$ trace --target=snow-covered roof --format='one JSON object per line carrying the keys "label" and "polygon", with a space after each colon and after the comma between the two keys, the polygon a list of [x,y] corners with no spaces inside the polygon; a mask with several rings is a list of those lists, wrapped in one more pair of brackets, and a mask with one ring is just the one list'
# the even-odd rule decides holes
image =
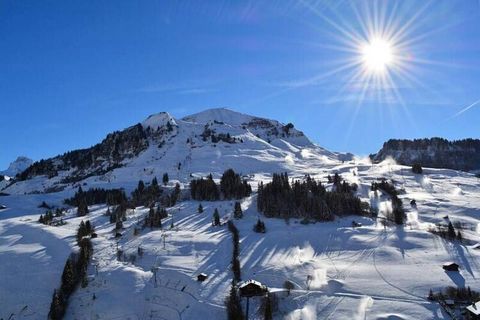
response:
{"label": "snow-covered roof", "polygon": [[480,315],[480,301],[477,302],[467,307],[466,309],[472,313],[476,315]]}
{"label": "snow-covered roof", "polygon": [[264,287],[265,286],[261,283],[255,280],[250,279],[252,280],[247,280],[241,283],[240,282],[239,289],[240,289],[245,287],[251,284],[253,284],[260,287]]}

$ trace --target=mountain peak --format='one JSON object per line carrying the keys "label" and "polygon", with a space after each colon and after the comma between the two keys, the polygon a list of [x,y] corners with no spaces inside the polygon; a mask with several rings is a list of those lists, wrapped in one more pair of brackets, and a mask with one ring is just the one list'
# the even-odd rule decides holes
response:
{"label": "mountain peak", "polygon": [[222,107],[223,108],[213,108],[209,109],[187,116],[182,119],[183,121],[201,123],[207,123],[213,121],[221,122],[233,125],[237,125],[248,122],[255,118],[254,116],[248,115],[226,108]]}
{"label": "mountain peak", "polygon": [[143,127],[145,128],[149,127],[152,129],[156,129],[160,127],[166,126],[169,121],[171,125],[176,125],[176,122],[174,118],[167,112],[160,112],[160,113],[149,115],[142,123]]}
{"label": "mountain peak", "polygon": [[12,162],[6,170],[0,172],[1,175],[5,175],[14,177],[17,174],[23,171],[30,166],[33,162],[34,161],[29,158],[24,156],[18,156],[16,160]]}

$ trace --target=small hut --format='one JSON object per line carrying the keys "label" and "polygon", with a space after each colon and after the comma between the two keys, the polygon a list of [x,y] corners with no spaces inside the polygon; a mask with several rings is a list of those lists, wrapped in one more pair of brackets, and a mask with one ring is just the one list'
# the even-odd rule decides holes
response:
{"label": "small hut", "polygon": [[470,317],[468,318],[471,319],[480,319],[480,301],[466,307],[466,309]]}
{"label": "small hut", "polygon": [[208,276],[208,275],[204,273],[201,273],[197,275],[197,281],[202,282],[206,280]]}
{"label": "small hut", "polygon": [[265,295],[268,291],[267,287],[261,283],[257,281],[253,280],[248,280],[241,283],[240,284],[238,288],[239,292],[240,292],[240,296],[245,297],[261,296]]}
{"label": "small hut", "polygon": [[451,271],[458,272],[459,270],[459,265],[453,262],[448,262],[443,265],[443,269],[446,271]]}

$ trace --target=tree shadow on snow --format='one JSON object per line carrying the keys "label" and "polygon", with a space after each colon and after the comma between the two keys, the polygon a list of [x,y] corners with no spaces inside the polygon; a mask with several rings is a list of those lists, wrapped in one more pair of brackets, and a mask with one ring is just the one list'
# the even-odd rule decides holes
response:
{"label": "tree shadow on snow", "polygon": [[445,271],[445,272],[448,276],[455,284],[458,288],[464,288],[465,286],[465,279],[459,272],[451,271]]}

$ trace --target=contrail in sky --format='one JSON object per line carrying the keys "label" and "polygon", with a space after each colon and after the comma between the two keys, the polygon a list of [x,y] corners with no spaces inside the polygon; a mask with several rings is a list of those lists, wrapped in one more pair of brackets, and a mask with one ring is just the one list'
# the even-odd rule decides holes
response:
{"label": "contrail in sky", "polygon": [[466,107],[461,110],[449,118],[449,120],[450,120],[459,116],[473,107],[480,103],[480,99],[478,100]]}

